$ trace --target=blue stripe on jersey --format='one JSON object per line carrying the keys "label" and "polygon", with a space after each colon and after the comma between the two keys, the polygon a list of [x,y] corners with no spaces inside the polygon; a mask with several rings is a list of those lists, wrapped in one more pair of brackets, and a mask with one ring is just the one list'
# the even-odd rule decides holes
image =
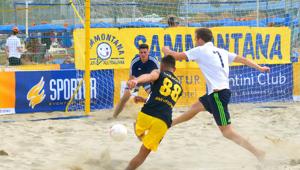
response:
{"label": "blue stripe on jersey", "polygon": [[133,65],[139,61],[140,61],[140,57],[138,55],[132,59],[130,67],[130,74],[132,77],[132,69]]}

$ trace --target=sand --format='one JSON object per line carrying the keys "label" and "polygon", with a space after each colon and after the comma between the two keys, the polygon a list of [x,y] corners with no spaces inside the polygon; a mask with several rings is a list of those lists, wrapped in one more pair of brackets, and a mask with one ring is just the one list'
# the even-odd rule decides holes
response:
{"label": "sand", "polygon": [[[171,128],[162,142],[157,152],[151,154],[145,162],[139,169],[144,170],[300,170],[300,103],[272,103],[270,104],[236,104],[230,105],[233,127],[242,135],[258,147],[266,151],[266,159],[263,164],[258,162],[255,157],[245,150],[222,136],[217,128],[211,115],[206,112],[200,113],[190,121]],[[70,116],[64,113],[41,113],[18,115],[6,115],[0,116],[0,170],[122,170],[126,167],[128,162],[138,151],[141,144],[135,137],[132,126],[135,117],[140,107],[132,104],[121,114],[119,120],[106,119],[112,116],[112,110],[93,112],[92,117],[79,119],[31,121],[29,120],[45,119],[53,117]],[[128,129],[128,138],[122,142],[116,142],[111,139],[108,132],[111,125],[122,122]],[[179,115],[188,108],[176,108],[174,115]],[[269,106],[279,106],[270,109]],[[80,113],[73,113],[72,115],[80,115]]]}

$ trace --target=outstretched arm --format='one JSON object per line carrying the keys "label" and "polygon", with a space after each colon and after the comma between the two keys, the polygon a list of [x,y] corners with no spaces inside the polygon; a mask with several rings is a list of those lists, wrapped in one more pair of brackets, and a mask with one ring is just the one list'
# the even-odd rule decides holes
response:
{"label": "outstretched arm", "polygon": [[240,63],[244,64],[248,66],[256,69],[260,71],[261,72],[269,72],[270,70],[270,68],[266,66],[261,66],[250,60],[249,59],[238,56],[236,56],[234,60],[233,61],[233,62]]}
{"label": "outstretched arm", "polygon": [[160,74],[159,70],[155,69],[157,70],[153,70],[151,73],[147,74],[144,74],[135,79],[133,79],[128,81],[127,84],[130,89],[134,88],[137,84],[141,83],[152,82],[158,79],[159,78],[159,74]]}
{"label": "outstretched arm", "polygon": [[187,57],[185,53],[183,52],[176,52],[169,49],[169,47],[165,46],[162,48],[163,53],[166,55],[170,55],[174,57],[176,61],[177,60],[187,60]]}

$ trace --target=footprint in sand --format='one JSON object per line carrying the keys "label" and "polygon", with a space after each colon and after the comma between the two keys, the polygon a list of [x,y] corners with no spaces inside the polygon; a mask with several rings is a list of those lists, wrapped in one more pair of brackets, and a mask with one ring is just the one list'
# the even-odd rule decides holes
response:
{"label": "footprint in sand", "polygon": [[292,166],[300,165],[300,159],[294,159],[290,160],[290,163],[288,163]]}
{"label": "footprint in sand", "polygon": [[0,150],[0,156],[8,156],[8,153],[5,151],[4,150]]}

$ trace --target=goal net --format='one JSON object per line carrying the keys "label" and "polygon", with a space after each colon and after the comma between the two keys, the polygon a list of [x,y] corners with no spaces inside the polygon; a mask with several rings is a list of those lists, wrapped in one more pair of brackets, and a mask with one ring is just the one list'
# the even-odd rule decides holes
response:
{"label": "goal net", "polygon": [[[91,91],[92,105],[94,109],[111,108],[119,99],[122,94],[129,72],[130,60],[138,54],[137,45],[144,42],[150,46],[150,56],[160,59],[164,56],[161,51],[161,46],[170,46],[173,50],[181,52],[194,47],[194,30],[199,27],[208,27],[212,29],[214,37],[213,43],[218,47],[223,48],[271,68],[271,73],[261,73],[251,68],[241,65],[233,64],[230,68],[230,77],[229,81],[232,92],[232,102],[236,103],[243,102],[266,102],[299,100],[300,93],[299,76],[299,44],[300,40],[299,17],[300,2],[296,1],[270,0],[239,0],[207,0],[203,1],[189,0],[155,0],[151,1],[141,0],[128,1],[124,0],[109,0],[105,1],[91,1],[91,27],[101,27],[91,33],[91,50],[103,42],[108,40],[116,44],[111,46],[110,54],[116,64],[111,68],[106,66],[113,63],[103,58],[91,59],[91,64],[96,63],[101,67],[91,67],[92,71],[91,82]],[[177,62],[178,68],[176,74],[182,82],[185,92],[179,103],[186,106],[205,92],[205,80],[195,63],[183,61]],[[81,47],[75,48],[75,57],[84,54],[83,35],[79,29],[73,40]],[[84,0],[72,0],[82,18],[84,18]],[[70,110],[83,109],[84,104],[75,97],[70,106]],[[84,70],[77,72],[78,80],[82,78]],[[75,66],[83,68],[85,64],[81,63]],[[109,36],[115,36],[114,40]],[[141,90],[142,95],[146,94]]]}
{"label": "goal net", "polygon": [[[77,80],[70,86],[73,91],[72,96],[66,107],[66,111],[81,111],[85,110],[86,94],[87,89],[84,80],[86,71],[90,71],[90,77],[89,79],[90,85],[87,90],[90,91],[90,110],[108,109],[113,107],[113,83],[114,85],[113,76],[113,70],[101,70],[101,68],[93,71],[85,69],[84,55],[86,51],[85,48],[85,36],[84,31],[86,29],[90,29],[90,26],[85,27],[85,20],[84,22],[86,12],[85,9],[86,2],[83,0],[71,0],[69,5],[73,8],[75,18],[77,18],[76,23],[83,26],[84,25],[84,30],[80,30],[82,33],[80,37],[74,37],[74,46],[80,46],[79,50],[74,52],[79,54],[79,55],[83,54],[82,58],[75,58],[75,63],[81,62],[82,67],[78,68],[74,73]],[[81,26],[78,28],[82,28]]]}

